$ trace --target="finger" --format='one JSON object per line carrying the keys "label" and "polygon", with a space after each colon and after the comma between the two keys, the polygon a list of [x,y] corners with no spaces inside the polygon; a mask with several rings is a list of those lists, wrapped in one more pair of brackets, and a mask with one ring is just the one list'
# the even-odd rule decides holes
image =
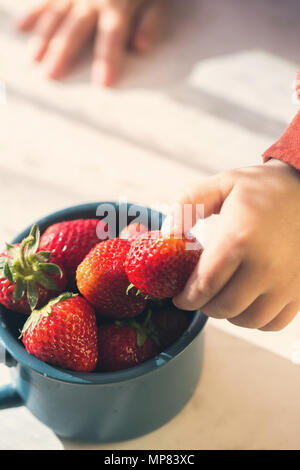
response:
{"label": "finger", "polygon": [[92,78],[93,82],[107,86],[111,86],[116,80],[118,76],[128,37],[130,17],[124,12],[119,11],[117,10],[109,9],[102,13],[99,20],[98,31],[95,45],[94,58],[92,70]]}
{"label": "finger", "polygon": [[174,204],[167,215],[162,227],[162,233],[166,236],[172,233],[179,235],[190,230],[201,217],[209,217],[210,215],[219,213],[223,203],[230,193],[234,185],[233,180],[226,174],[218,174],[205,179],[198,184],[194,186],[187,188],[179,200],[177,204]]}
{"label": "finger", "polygon": [[47,61],[49,58],[48,71],[48,76],[54,79],[59,79],[65,74],[73,60],[77,56],[84,45],[92,34],[96,25],[97,17],[97,11],[89,7],[85,8],[82,3],[78,3],[78,8],[73,8],[70,13],[62,24],[57,33],[50,43],[49,50],[47,57]]}
{"label": "finger", "polygon": [[285,303],[281,298],[274,296],[274,292],[270,294],[265,294],[261,295],[246,309],[242,313],[238,315],[233,318],[228,319],[228,321],[237,326],[255,329],[259,329],[273,320],[283,307]]}
{"label": "finger", "polygon": [[242,260],[242,253],[238,246],[234,241],[230,231],[220,224],[219,229],[211,243],[205,248],[195,269],[188,281],[184,289],[180,294],[173,298],[173,302],[178,308],[186,310],[194,310],[200,308],[205,305],[219,293],[235,274],[240,267]]}
{"label": "finger", "polygon": [[139,21],[133,36],[131,43],[134,49],[141,53],[147,52],[156,41],[158,37],[161,30],[162,21],[163,15],[163,8],[164,2],[159,0],[155,2],[148,8],[143,12],[142,16]]}
{"label": "finger", "polygon": [[49,1],[44,1],[39,5],[31,10],[27,13],[24,14],[24,15],[17,19],[16,24],[16,28],[21,31],[27,31],[33,28],[36,23],[42,14],[46,9],[48,5]]}
{"label": "finger", "polygon": [[43,57],[47,49],[49,43],[51,39],[66,16],[71,7],[71,2],[65,1],[55,3],[49,7],[39,19],[35,28],[34,35],[32,39],[30,44],[33,54],[35,60],[40,61]]}
{"label": "finger", "polygon": [[259,328],[260,330],[265,331],[279,331],[286,327],[296,316],[299,312],[300,305],[295,303],[291,303],[287,305],[281,310],[281,311],[272,321],[268,323],[264,326]]}
{"label": "finger", "polygon": [[261,293],[263,288],[255,270],[249,267],[243,263],[222,290],[216,295],[211,297],[211,299],[205,304],[201,306],[202,311],[207,315],[219,319],[232,318],[238,315],[249,307]]}

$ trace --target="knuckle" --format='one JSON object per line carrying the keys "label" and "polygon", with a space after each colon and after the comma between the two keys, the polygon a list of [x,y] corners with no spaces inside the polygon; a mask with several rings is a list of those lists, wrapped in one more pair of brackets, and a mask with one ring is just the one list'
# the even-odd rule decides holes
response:
{"label": "knuckle", "polygon": [[116,30],[112,30],[106,39],[106,49],[107,51],[111,51],[117,48],[122,44],[122,40],[123,36],[121,32],[121,30],[117,29]]}
{"label": "knuckle", "polygon": [[198,289],[199,296],[208,297],[214,292],[215,292],[216,286],[216,280],[215,276],[211,273],[201,278],[197,286],[197,291]]}
{"label": "knuckle", "polygon": [[136,1],[130,0],[102,0],[102,6],[104,11],[111,11],[120,12],[121,14],[125,14],[138,3]]}
{"label": "knuckle", "polygon": [[201,308],[201,311],[207,315],[207,316],[218,319],[225,319],[229,318],[229,310],[225,310],[227,309],[219,306],[211,306],[208,304]]}
{"label": "knuckle", "polygon": [[59,9],[65,7],[69,2],[69,0],[56,0],[51,3],[51,7],[56,8],[54,9]]}
{"label": "knuckle", "polygon": [[98,53],[104,57],[110,56],[111,52],[118,49],[123,42],[125,33],[124,26],[124,20],[117,15],[112,14],[107,14],[102,16],[100,27],[101,31],[103,35],[99,45]]}
{"label": "knuckle", "polygon": [[191,204],[194,202],[195,196],[198,190],[198,185],[194,184],[195,185],[186,186],[181,189],[181,191],[180,195],[178,199],[178,204]]}
{"label": "knuckle", "polygon": [[118,31],[124,22],[124,16],[120,11],[112,9],[106,9],[102,14],[100,18],[100,24],[102,31],[107,32],[111,32]]}
{"label": "knuckle", "polygon": [[218,301],[214,301],[208,303],[201,308],[202,311],[207,315],[214,318],[219,319],[227,319],[233,316],[232,310],[232,306],[229,301],[216,302]]}
{"label": "knuckle", "polygon": [[244,228],[239,231],[239,232],[234,234],[231,241],[232,247],[233,252],[237,254],[243,253],[249,248],[251,239],[251,232],[250,228]]}
{"label": "knuckle", "polygon": [[235,180],[236,176],[236,170],[229,170],[222,173],[220,173],[217,175],[216,175],[219,179],[221,187],[222,186],[227,186]]}
{"label": "knuckle", "polygon": [[65,0],[57,0],[56,2],[52,3],[49,7],[49,12],[54,15],[61,14],[66,8],[68,4],[67,3]]}
{"label": "knuckle", "polygon": [[75,4],[71,10],[71,15],[76,22],[79,23],[87,22],[91,20],[92,19],[96,18],[97,14],[97,10],[96,7],[92,6],[92,4],[84,2],[77,2],[79,3],[75,3]]}

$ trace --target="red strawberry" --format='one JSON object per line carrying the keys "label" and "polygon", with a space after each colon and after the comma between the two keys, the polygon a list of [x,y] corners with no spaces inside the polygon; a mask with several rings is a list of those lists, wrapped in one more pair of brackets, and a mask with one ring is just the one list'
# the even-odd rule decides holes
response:
{"label": "red strawberry", "polygon": [[125,269],[130,281],[137,289],[151,297],[156,298],[164,298],[173,297],[181,291],[197,263],[202,252],[202,248],[200,244],[196,239],[191,237],[177,238],[173,236],[165,239],[160,231],[153,231],[144,234],[132,242],[125,264]]}
{"label": "red strawberry", "polygon": [[168,347],[176,341],[184,332],[187,328],[190,322],[186,312],[170,306],[171,307],[167,306],[155,311],[154,310],[151,316],[151,322],[158,338],[161,348],[164,349]]}
{"label": "red strawberry", "polygon": [[41,237],[41,248],[51,251],[56,262],[64,266],[68,280],[74,280],[77,267],[92,248],[102,240],[109,237],[107,225],[97,219],[76,219],[78,220],[65,221],[49,226]]}
{"label": "red strawberry", "polygon": [[117,238],[107,240],[95,246],[78,267],[76,276],[78,289],[87,300],[95,307],[96,311],[104,316],[118,318],[136,316],[144,310],[146,303],[146,298],[142,295],[137,295],[136,289],[131,289],[127,296],[126,292],[129,282],[125,272],[124,263],[130,247],[130,241]]}
{"label": "red strawberry", "polygon": [[148,329],[147,325],[148,319],[143,323],[136,320],[128,320],[117,322],[114,324],[100,326],[99,331],[99,369],[105,371],[113,371],[130,368],[143,362],[155,356],[159,351],[159,347],[151,333]]}
{"label": "red strawberry", "polygon": [[140,223],[131,223],[122,230],[119,236],[120,238],[129,240],[131,242],[135,240],[137,238],[142,234],[148,232],[148,228],[142,224]]}
{"label": "red strawberry", "polygon": [[0,255],[0,303],[9,309],[20,313],[29,314],[34,308],[43,306],[50,298],[57,296],[59,292],[63,291],[66,285],[66,278],[62,269],[59,265],[53,264],[51,252],[41,251],[39,247],[40,232],[38,226],[34,225],[31,230],[29,236],[24,239],[21,244],[11,245],[6,243],[6,251]]}
{"label": "red strawberry", "polygon": [[25,324],[22,332],[23,338],[23,342],[28,352],[44,362],[70,370],[90,372],[95,369],[98,358],[98,351],[97,340],[98,332],[95,314],[92,308],[86,300],[77,295],[69,293],[65,293],[53,300],[40,310],[34,310]]}

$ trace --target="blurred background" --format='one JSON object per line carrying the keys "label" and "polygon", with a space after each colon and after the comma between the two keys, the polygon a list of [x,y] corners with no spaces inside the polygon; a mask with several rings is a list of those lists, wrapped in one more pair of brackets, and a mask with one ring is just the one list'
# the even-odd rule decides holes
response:
{"label": "blurred background", "polygon": [[[133,54],[126,58],[120,79],[115,88],[106,89],[90,84],[91,51],[85,52],[66,79],[58,83],[46,79],[43,67],[33,64],[26,45],[27,37],[16,33],[13,26],[14,20],[32,1],[0,0],[0,76],[2,95],[0,107],[0,187],[1,207],[0,240],[7,240],[41,216],[67,206],[90,201],[123,199],[155,207],[173,202],[183,187],[206,176],[231,168],[261,163],[261,153],[280,136],[298,110],[292,89],[299,66],[300,8],[299,0],[254,0],[250,1],[228,0],[172,0],[162,39],[153,51],[141,57]],[[224,321],[210,320],[207,330],[207,362],[199,391],[183,412],[168,425],[149,436],[117,447],[125,448],[299,448],[300,416],[300,316],[281,333],[265,333],[241,329]],[[61,442],[23,409],[1,412],[0,448],[72,448],[73,444]],[[8,380],[8,372],[0,365],[0,384]]]}

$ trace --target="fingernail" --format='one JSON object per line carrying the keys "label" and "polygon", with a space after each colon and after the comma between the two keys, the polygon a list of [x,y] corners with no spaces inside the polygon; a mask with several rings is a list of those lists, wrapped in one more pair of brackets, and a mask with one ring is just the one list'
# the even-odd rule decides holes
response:
{"label": "fingernail", "polygon": [[180,309],[181,308],[180,304],[181,303],[177,301],[177,297],[174,297],[172,300],[173,303],[175,307]]}
{"label": "fingernail", "polygon": [[15,24],[14,24],[16,29],[22,31],[24,28],[25,30],[26,25],[26,21],[25,21],[24,17],[20,17],[15,20]]}
{"label": "fingernail", "polygon": [[176,308],[187,311],[193,311],[198,309],[198,307],[197,307],[188,301],[184,298],[183,299],[183,295],[179,294],[179,295],[174,297],[172,300],[172,301]]}
{"label": "fingernail", "polygon": [[48,65],[47,72],[48,77],[52,78],[53,79],[57,79],[59,78],[61,74],[61,70],[60,69],[56,63],[52,63]]}
{"label": "fingernail", "polygon": [[181,295],[174,297],[172,300],[173,303],[176,308],[183,310],[188,310],[190,309],[186,308],[186,304],[185,303],[181,301],[180,296]]}
{"label": "fingernail", "polygon": [[29,48],[32,56],[34,60],[39,61],[41,58],[43,54],[45,46],[43,40],[42,42],[40,38],[32,38],[29,43]]}
{"label": "fingernail", "polygon": [[111,84],[110,76],[109,75],[107,66],[104,64],[98,64],[93,66],[92,71],[92,80],[94,83],[103,85],[108,86]]}

